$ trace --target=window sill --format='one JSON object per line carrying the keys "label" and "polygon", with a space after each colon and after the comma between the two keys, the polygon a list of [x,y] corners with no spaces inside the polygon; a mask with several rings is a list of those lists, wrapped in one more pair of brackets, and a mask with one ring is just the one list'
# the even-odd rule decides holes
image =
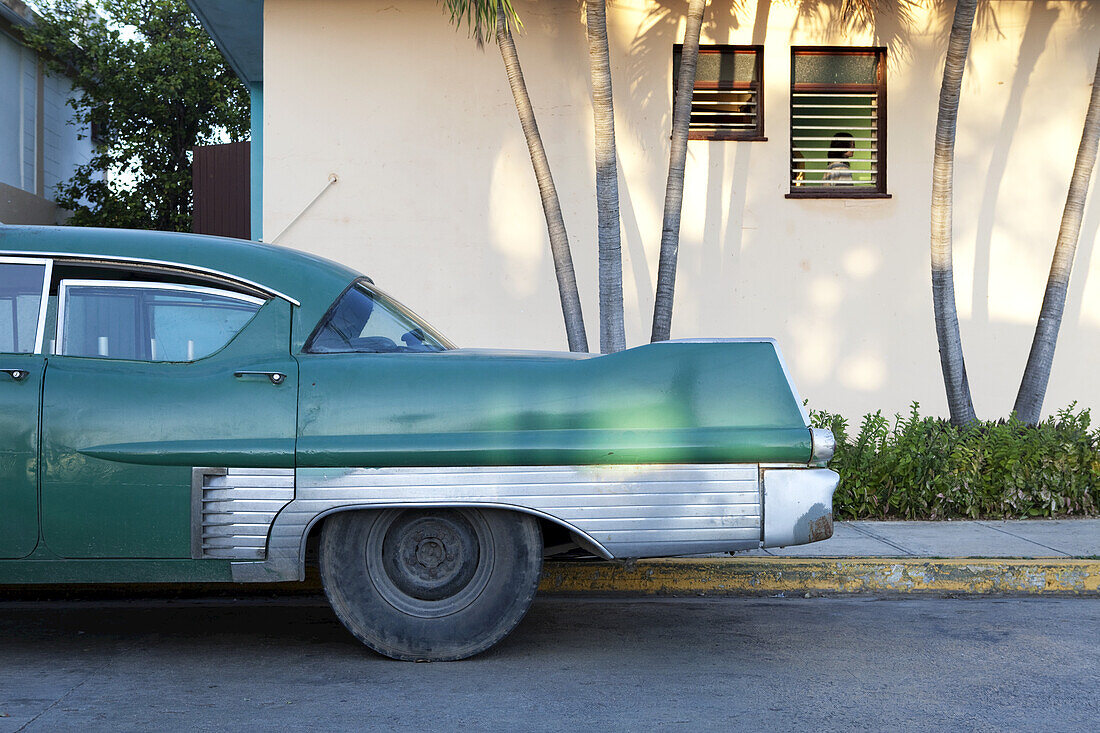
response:
{"label": "window sill", "polygon": [[857,192],[811,191],[792,191],[784,195],[786,199],[843,199],[847,200],[854,199],[892,199],[892,194],[881,192]]}
{"label": "window sill", "polygon": [[750,136],[746,137],[740,136],[721,136],[708,133],[693,132],[689,132],[688,141],[709,141],[732,142],[768,142],[767,136]]}

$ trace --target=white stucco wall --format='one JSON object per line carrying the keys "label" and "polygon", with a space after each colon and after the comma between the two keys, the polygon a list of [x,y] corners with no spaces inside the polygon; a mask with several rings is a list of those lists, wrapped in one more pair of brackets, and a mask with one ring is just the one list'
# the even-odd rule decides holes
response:
{"label": "white stucco wall", "polygon": [[[796,380],[810,404],[856,417],[869,409],[902,410],[914,399],[931,413],[946,413],[931,307],[929,264],[930,182],[936,103],[950,17],[917,8],[908,20],[885,14],[868,24],[843,21],[829,11],[839,3],[764,3],[710,4],[703,42],[765,44],[766,142],[690,142],[673,337],[775,336],[784,348]],[[564,332],[538,194],[499,54],[454,31],[434,0],[393,3],[371,0],[265,1],[264,238],[342,260],[362,269],[462,345],[564,349]],[[1003,416],[1011,409],[1038,312],[1100,46],[1100,7],[1084,18],[1077,2],[992,2],[984,9],[975,32],[960,113],[955,182],[956,289],[967,364],[979,416]],[[886,45],[889,49],[889,201],[787,200],[790,45]],[[684,4],[614,0],[609,13],[621,181],[627,344],[648,340],[669,146],[672,44],[681,40]],[[517,6],[527,26],[517,43],[569,227],[591,348],[598,349],[595,199],[588,61],[581,3],[523,1]],[[1100,256],[1096,252],[1100,202],[1090,197],[1046,407],[1048,412],[1075,400],[1100,408]]]}

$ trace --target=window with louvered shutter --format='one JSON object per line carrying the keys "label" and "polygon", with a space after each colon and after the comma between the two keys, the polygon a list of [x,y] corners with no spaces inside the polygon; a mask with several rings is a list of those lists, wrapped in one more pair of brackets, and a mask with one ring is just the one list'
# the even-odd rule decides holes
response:
{"label": "window with louvered shutter", "polygon": [[885,48],[793,47],[792,52],[790,189],[789,197],[886,197],[886,71]]}
{"label": "window with louvered shutter", "polygon": [[[765,140],[762,86],[763,74],[763,46],[706,45],[700,47],[693,93],[689,129],[689,140]],[[682,44],[676,44],[673,50],[673,96],[675,99],[682,49]]]}

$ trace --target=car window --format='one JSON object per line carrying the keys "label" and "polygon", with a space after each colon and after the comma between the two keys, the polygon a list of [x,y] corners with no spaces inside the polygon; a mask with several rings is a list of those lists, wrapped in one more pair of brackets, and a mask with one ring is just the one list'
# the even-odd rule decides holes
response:
{"label": "car window", "polygon": [[376,288],[360,281],[344,293],[306,345],[306,351],[313,353],[353,352],[368,353],[424,352],[437,352],[453,347],[447,340],[414,314]]}
{"label": "car window", "polygon": [[47,263],[0,261],[0,353],[33,353],[36,349],[36,338],[40,316],[44,281],[48,270]]}
{"label": "car window", "polygon": [[204,358],[225,346],[266,301],[244,295],[210,288],[157,283],[62,280],[59,290],[58,350],[61,355],[146,361],[183,362]]}

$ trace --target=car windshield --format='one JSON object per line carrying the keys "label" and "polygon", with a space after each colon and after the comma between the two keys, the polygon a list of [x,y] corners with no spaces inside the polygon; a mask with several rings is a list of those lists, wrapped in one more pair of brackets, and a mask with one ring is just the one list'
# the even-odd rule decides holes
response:
{"label": "car windshield", "polygon": [[437,352],[455,348],[449,341],[411,311],[372,285],[360,280],[342,295],[308,343],[305,350],[312,353],[390,353]]}

